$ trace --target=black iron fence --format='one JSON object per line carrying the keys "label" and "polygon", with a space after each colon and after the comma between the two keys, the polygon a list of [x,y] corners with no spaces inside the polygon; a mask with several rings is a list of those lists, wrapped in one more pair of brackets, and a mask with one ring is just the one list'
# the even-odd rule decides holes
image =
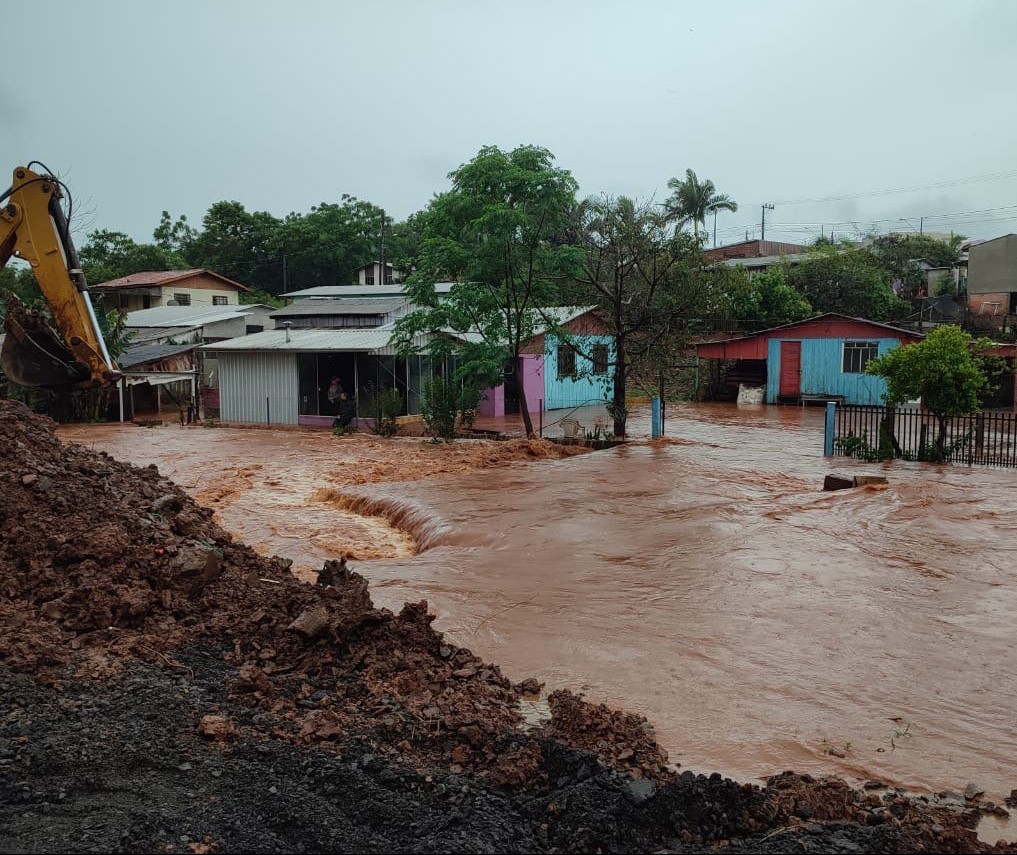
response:
{"label": "black iron fence", "polygon": [[832,451],[834,455],[859,457],[868,460],[902,459],[935,462],[953,462],[975,465],[1017,467],[1017,416],[1009,412],[987,412],[940,421],[937,417],[916,407],[900,407],[839,405],[835,408]]}

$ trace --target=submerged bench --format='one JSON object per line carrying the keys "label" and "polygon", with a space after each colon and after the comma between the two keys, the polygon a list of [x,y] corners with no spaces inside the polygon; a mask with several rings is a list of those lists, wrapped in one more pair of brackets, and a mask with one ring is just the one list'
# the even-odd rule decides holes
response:
{"label": "submerged bench", "polygon": [[828,394],[799,394],[799,401],[801,406],[805,406],[809,403],[819,403],[834,402],[839,404],[843,404],[845,399],[844,395]]}

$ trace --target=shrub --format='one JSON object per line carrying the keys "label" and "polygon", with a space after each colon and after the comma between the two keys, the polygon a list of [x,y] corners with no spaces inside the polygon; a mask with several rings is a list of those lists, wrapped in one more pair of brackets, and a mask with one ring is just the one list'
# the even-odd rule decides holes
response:
{"label": "shrub", "polygon": [[402,411],[403,403],[401,394],[395,389],[378,388],[372,382],[365,386],[361,396],[361,404],[360,411],[362,416],[373,420],[374,425],[372,429],[375,434],[385,437],[394,436],[398,429],[398,417]]}

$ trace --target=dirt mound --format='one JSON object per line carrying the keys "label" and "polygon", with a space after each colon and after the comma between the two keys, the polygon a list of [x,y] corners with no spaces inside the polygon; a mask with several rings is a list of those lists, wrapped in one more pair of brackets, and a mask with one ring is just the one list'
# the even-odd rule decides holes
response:
{"label": "dirt mound", "polygon": [[[200,638],[225,640],[224,659],[239,669],[231,691],[245,704],[270,710],[280,722],[272,734],[305,745],[340,742],[347,733],[373,736],[390,753],[486,775],[505,782],[520,782],[539,774],[541,763],[538,745],[517,733],[519,693],[494,665],[484,664],[468,650],[449,645],[432,627],[426,603],[407,604],[398,615],[374,608],[364,579],[343,564],[329,563],[314,587],[293,578],[284,559],[263,557],[231,539],[200,506],[152,467],[138,469],[76,444],[62,445],[53,435],[53,423],[12,402],[0,402],[0,441],[9,453],[0,479],[0,566],[0,659],[10,668],[55,681],[69,665],[78,676],[101,677],[117,671],[128,656],[185,671],[173,651]],[[540,452],[544,443],[530,441],[519,445]]]}
{"label": "dirt mound", "polygon": [[[327,562],[314,586],[295,580],[283,558],[263,558],[231,537],[154,467],[139,469],[53,437],[53,424],[19,405],[0,400],[0,439],[6,454],[0,477],[0,698],[0,805],[0,849],[79,846],[81,829],[103,828],[87,847],[211,851],[207,848],[291,850],[296,834],[302,849],[350,848],[338,830],[360,821],[351,805],[360,786],[378,795],[359,800],[363,848],[380,851],[424,849],[469,851],[484,833],[486,851],[702,850],[723,840],[749,840],[729,851],[858,851],[859,846],[889,851],[981,851],[973,831],[979,806],[951,799],[932,803],[788,774],[764,789],[670,770],[646,720],[593,705],[565,691],[550,694],[551,720],[542,731],[523,731],[518,700],[538,687],[530,680],[514,686],[500,671],[435,633],[426,602],[405,605],[398,614],[374,608],[366,581],[342,562]],[[246,792],[275,794],[286,792],[286,811],[266,795],[262,809],[244,811],[246,826],[235,822]],[[512,453],[541,456],[544,444],[530,441]],[[313,798],[321,814],[292,821]],[[191,776],[195,763],[222,786]],[[123,813],[141,818],[125,837]],[[39,812],[56,811],[60,821],[38,823]],[[155,769],[157,799],[145,799]],[[373,808],[383,796],[388,806],[383,816]]]}

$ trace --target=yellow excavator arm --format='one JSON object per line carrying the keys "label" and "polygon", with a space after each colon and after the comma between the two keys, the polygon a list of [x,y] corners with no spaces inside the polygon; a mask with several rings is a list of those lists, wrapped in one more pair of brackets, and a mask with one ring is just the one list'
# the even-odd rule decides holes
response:
{"label": "yellow excavator arm", "polygon": [[57,337],[41,313],[28,310],[13,296],[9,298],[5,320],[5,336],[0,362],[6,375],[19,385],[52,387],[69,386],[90,387],[114,382],[119,377],[117,365],[108,353],[96,316],[76,251],[70,237],[68,221],[60,202],[63,197],[61,181],[51,174],[39,174],[26,167],[16,167],[13,184],[0,198],[0,269],[14,256],[29,262],[59,332]]}

